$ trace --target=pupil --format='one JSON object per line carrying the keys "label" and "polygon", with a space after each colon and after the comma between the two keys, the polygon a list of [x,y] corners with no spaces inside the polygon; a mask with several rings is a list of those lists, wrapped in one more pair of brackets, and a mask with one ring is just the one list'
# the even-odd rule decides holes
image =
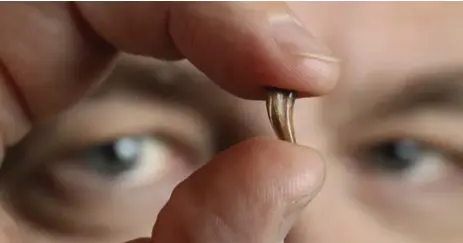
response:
{"label": "pupil", "polygon": [[92,168],[96,170],[100,173],[111,176],[116,176],[131,169],[135,166],[141,150],[141,140],[132,138],[123,138],[118,140],[103,144],[89,149],[85,152],[87,164]]}
{"label": "pupil", "polygon": [[384,143],[374,147],[372,153],[373,157],[374,167],[378,169],[383,170],[390,172],[400,172],[409,169],[416,164],[416,163],[421,156],[423,151],[421,146],[417,143],[407,140],[402,141],[393,141]]}

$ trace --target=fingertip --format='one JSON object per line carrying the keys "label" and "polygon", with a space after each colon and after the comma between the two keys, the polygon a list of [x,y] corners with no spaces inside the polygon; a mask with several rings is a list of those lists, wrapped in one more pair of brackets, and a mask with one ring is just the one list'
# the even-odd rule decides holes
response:
{"label": "fingertip", "polygon": [[93,29],[109,43],[124,51],[166,59],[186,58],[215,82],[230,93],[246,99],[265,99],[264,88],[268,86],[298,91],[300,97],[323,95],[331,90],[336,82],[339,68],[328,47],[311,35],[284,3],[231,3],[227,2],[207,3],[196,2],[187,4],[162,3],[142,4],[114,4],[109,6],[98,4],[78,4],[80,10]]}
{"label": "fingertip", "polygon": [[309,202],[321,186],[324,172],[323,162],[319,154],[312,149],[269,138],[254,138],[238,144],[222,152],[178,186],[173,192],[170,200],[160,213],[153,232],[153,240],[163,242],[177,242],[194,239],[190,242],[219,242],[230,237],[240,242],[249,242],[253,239],[261,238],[263,242],[272,241],[279,236],[267,233],[281,230],[282,221],[286,221],[288,210],[294,213],[294,202]]}
{"label": "fingertip", "polygon": [[296,68],[300,74],[301,86],[304,86],[298,89],[302,91],[297,94],[299,98],[308,97],[321,96],[327,94],[332,91],[335,87],[339,78],[340,74],[340,61],[337,59],[328,56],[328,57],[312,55],[308,57],[302,57],[300,66]]}
{"label": "fingertip", "polygon": [[280,53],[281,67],[288,67],[285,69],[275,69],[275,71],[280,71],[284,73],[286,77],[275,80],[277,87],[298,91],[300,94],[306,94],[310,96],[315,96],[322,95],[331,90],[338,78],[339,74],[339,58],[335,57],[333,53],[327,45],[313,35],[306,27],[287,6],[286,4],[280,4],[280,11],[271,11],[268,15],[268,21],[271,27],[270,33],[278,47]]}
{"label": "fingertip", "polygon": [[329,49],[308,32],[293,16],[289,9],[283,4],[274,5],[270,8],[264,4],[246,3],[220,3],[212,5],[193,4],[177,9],[171,13],[170,32],[172,39],[179,49],[192,63],[223,88],[233,94],[246,99],[265,99],[265,87],[269,86],[298,91],[303,96],[316,96],[329,92],[336,82],[338,74],[338,62]]}
{"label": "fingertip", "polygon": [[290,143],[272,138],[260,137],[256,137],[243,142],[229,149],[228,153],[231,158],[238,155],[246,155],[248,163],[253,163],[256,170],[262,170],[266,173],[263,177],[275,178],[274,186],[280,184],[282,191],[287,200],[292,200],[295,198],[313,196],[319,189],[323,183],[325,176],[325,164],[321,155],[318,151],[306,146]]}
{"label": "fingertip", "polygon": [[[209,183],[208,192],[233,193],[239,191],[240,197],[251,201],[255,201],[257,206],[259,203],[267,203],[279,205],[314,197],[320,189],[324,181],[325,175],[325,166],[321,155],[315,150],[301,145],[297,145],[271,138],[257,137],[245,141],[233,146],[217,155],[203,168],[192,176],[188,187],[193,187],[197,190],[202,190],[205,184]],[[262,195],[271,196],[263,199]],[[209,184],[214,180],[214,184]]]}

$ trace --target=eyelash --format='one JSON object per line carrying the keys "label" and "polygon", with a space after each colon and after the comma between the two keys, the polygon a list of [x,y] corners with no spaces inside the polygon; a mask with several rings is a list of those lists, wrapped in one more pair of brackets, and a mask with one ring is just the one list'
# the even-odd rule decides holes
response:
{"label": "eyelash", "polygon": [[[54,155],[30,170],[26,172],[28,179],[39,177],[45,180],[48,183],[43,185],[29,184],[32,183],[21,176],[18,186],[14,183],[8,187],[8,195],[12,197],[12,206],[16,212],[24,218],[25,222],[29,222],[37,227],[44,227],[45,230],[67,235],[76,233],[75,224],[71,223],[66,217],[62,218],[58,212],[56,215],[50,212],[65,210],[69,210],[62,207],[63,202],[69,200],[68,196],[74,197],[84,196],[79,191],[84,190],[91,193],[94,189],[98,194],[102,188],[106,193],[111,185],[116,186],[115,178],[105,177],[86,165],[80,163],[85,163],[80,152],[93,147],[97,147],[106,142],[101,141],[95,141],[85,146],[80,146],[59,154],[58,156]],[[193,156],[192,148],[178,140],[165,134],[155,133],[161,139],[165,139],[164,143],[172,150],[181,150],[190,154],[184,156]],[[63,173],[57,165],[69,165],[75,162],[82,165],[84,169],[76,171],[78,176],[74,176]],[[149,185],[144,181],[128,181],[124,180],[119,181],[124,184],[118,184],[130,190],[133,185],[141,189],[145,185]],[[189,158],[174,162],[183,165],[190,163],[197,166],[197,160]],[[83,178],[93,175],[98,175],[97,181],[91,179],[89,180]],[[41,189],[32,191],[28,189],[38,185]],[[60,175],[65,177],[68,181],[63,181]],[[77,186],[78,190],[74,191],[72,186]],[[104,139],[109,142],[117,139]],[[38,201],[39,205],[30,206]],[[169,178],[166,183],[171,183]],[[141,170],[137,166],[136,171]],[[63,205],[70,205],[68,202]],[[175,172],[171,170],[170,174]],[[82,199],[76,199],[77,202]],[[84,233],[79,231],[79,234]],[[168,161],[165,163],[172,163]],[[146,135],[140,135],[146,137]]]}
{"label": "eyelash", "polygon": [[351,150],[352,157],[357,161],[355,166],[362,171],[370,173],[393,174],[401,173],[409,168],[402,168],[403,170],[392,171],[394,168],[380,167],[383,166],[388,166],[388,162],[391,167],[397,161],[387,161],[387,159],[394,159],[392,158],[387,158],[383,161],[375,161],[378,163],[382,162],[386,164],[373,164],[376,156],[382,156],[381,146],[393,146],[392,143],[411,142],[419,146],[419,153],[429,152],[438,153],[442,155],[446,162],[451,162],[447,166],[461,167],[458,161],[462,161],[463,155],[459,152],[445,146],[445,143],[433,141],[432,139],[424,139],[417,136],[392,136],[384,137],[381,139],[376,139],[361,143]]}

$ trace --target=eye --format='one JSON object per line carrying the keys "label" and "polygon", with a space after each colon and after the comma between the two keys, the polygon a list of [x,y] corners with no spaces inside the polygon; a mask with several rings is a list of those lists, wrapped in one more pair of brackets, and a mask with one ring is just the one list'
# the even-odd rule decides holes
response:
{"label": "eye", "polygon": [[400,176],[405,179],[418,183],[434,181],[440,179],[445,176],[452,167],[452,164],[445,152],[439,150],[422,144],[419,142],[411,140],[392,140],[375,144],[367,149],[366,150],[363,156],[363,166],[368,170],[387,175]]}
{"label": "eye", "polygon": [[125,137],[88,148],[81,152],[83,160],[82,160],[86,167],[93,169],[102,175],[112,177],[117,177],[134,168],[142,162],[140,160],[143,155],[143,147],[146,146],[147,138],[135,137]]}
{"label": "eye", "polygon": [[426,153],[426,149],[420,144],[416,142],[409,140],[400,140],[398,141],[390,141],[377,144],[371,147],[368,152],[368,160],[369,166],[375,169],[391,173],[398,173],[403,172],[410,169],[417,164],[422,156]]}
{"label": "eye", "polygon": [[112,187],[130,187],[147,185],[159,179],[171,171],[181,169],[190,170],[189,166],[193,164],[178,146],[160,136],[153,135],[151,136],[130,136],[122,137],[87,147],[76,152],[64,159],[60,159],[57,163],[53,163],[50,167],[55,177],[65,185],[75,188],[82,188],[86,187],[85,183],[88,183],[88,188],[101,189]]}

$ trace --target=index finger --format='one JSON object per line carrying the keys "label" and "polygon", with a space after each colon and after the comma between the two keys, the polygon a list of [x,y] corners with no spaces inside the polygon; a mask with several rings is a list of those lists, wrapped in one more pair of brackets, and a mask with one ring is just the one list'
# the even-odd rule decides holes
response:
{"label": "index finger", "polygon": [[319,95],[331,90],[337,78],[338,65],[327,48],[314,39],[292,15],[283,3],[203,2],[186,3],[168,2],[134,3],[101,3],[79,2],[74,4],[68,3],[16,3],[2,4],[0,12],[0,89],[2,108],[0,112],[0,128],[3,132],[0,142],[7,146],[13,144],[24,135],[30,122],[55,114],[76,101],[91,87],[107,74],[117,50],[159,58],[174,59],[187,58],[214,81],[233,94],[247,98],[264,99],[264,85],[299,91],[300,95]]}
{"label": "index finger", "polygon": [[337,59],[333,58],[328,48],[314,38],[294,16],[284,3],[203,2],[187,3],[166,2],[162,3],[123,3],[111,4],[78,2],[80,10],[93,28],[109,42],[123,50],[140,54],[166,58],[178,58],[185,57],[222,87],[236,95],[247,98],[263,98],[263,86],[269,86],[300,91],[308,95],[319,95],[328,91],[333,87],[338,75],[338,66]]}

